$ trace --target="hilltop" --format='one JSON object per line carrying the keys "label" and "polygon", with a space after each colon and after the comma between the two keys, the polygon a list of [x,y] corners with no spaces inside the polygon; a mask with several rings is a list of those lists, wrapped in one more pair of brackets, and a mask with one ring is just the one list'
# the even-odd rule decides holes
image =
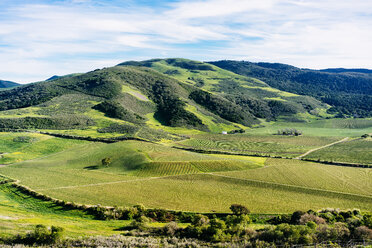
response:
{"label": "hilltop", "polygon": [[19,86],[20,84],[14,82],[2,80],[0,80],[0,88],[9,88]]}
{"label": "hilltop", "polygon": [[257,78],[264,81],[270,86],[281,90],[285,90],[292,93],[311,96],[333,107],[328,110],[329,113],[334,113],[338,117],[372,117],[372,77],[371,70],[363,69],[342,69],[344,68],[319,70],[302,69],[292,66],[276,63],[255,63],[244,61],[232,61],[224,60],[210,63],[230,71],[243,75]]}
{"label": "hilltop", "polygon": [[113,67],[96,70],[83,74],[74,74],[52,77],[46,81],[25,85],[0,93],[0,128],[17,129],[70,130],[73,134],[100,136],[105,135],[136,137],[148,140],[175,139],[183,133],[198,132],[215,132],[241,130],[259,125],[265,122],[281,119],[293,121],[304,121],[308,119],[325,117],[328,106],[312,97],[298,95],[274,88],[254,77],[239,75],[207,63],[183,59],[157,59],[139,62],[125,62]]}

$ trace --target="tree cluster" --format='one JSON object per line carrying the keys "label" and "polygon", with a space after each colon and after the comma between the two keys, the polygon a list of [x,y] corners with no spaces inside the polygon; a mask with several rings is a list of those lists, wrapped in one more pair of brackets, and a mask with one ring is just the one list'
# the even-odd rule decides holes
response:
{"label": "tree cluster", "polygon": [[308,95],[333,106],[333,110],[342,116],[367,117],[372,117],[372,74],[362,70],[358,71],[350,71],[346,70],[336,71],[332,70],[324,71],[318,71],[305,69],[301,69],[288,65],[272,63],[253,63],[245,61],[216,61],[218,62],[210,62],[215,65],[242,75],[258,78],[273,87],[281,90],[303,95]]}
{"label": "tree cluster", "polygon": [[249,111],[246,111],[239,106],[221,97],[212,94],[202,90],[195,90],[190,93],[189,98],[193,100],[197,103],[201,105],[213,113],[219,116],[224,119],[232,122],[239,123],[248,126],[259,122],[257,120]]}

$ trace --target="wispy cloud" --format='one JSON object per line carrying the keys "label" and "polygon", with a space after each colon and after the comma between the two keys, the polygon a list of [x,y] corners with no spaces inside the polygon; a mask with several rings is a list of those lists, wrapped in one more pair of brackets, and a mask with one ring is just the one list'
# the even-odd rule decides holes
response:
{"label": "wispy cloud", "polygon": [[45,1],[47,0],[11,1],[4,0],[0,7],[0,78],[22,82],[42,80],[54,74],[65,74],[75,72],[82,72],[105,66],[110,66],[125,60],[159,57],[184,57],[201,60],[228,59],[240,59],[258,61],[282,62],[304,67],[316,68],[333,67],[365,67],[372,68],[372,50],[370,46],[372,39],[370,28],[372,24],[372,2],[363,0],[236,0],[126,1],[64,0]]}

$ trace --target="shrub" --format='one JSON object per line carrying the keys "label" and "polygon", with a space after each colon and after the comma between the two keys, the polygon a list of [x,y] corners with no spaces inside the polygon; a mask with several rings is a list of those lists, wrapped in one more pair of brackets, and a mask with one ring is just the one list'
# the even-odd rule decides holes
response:
{"label": "shrub", "polygon": [[108,167],[111,162],[112,162],[111,159],[112,158],[107,157],[103,159],[102,160],[101,162],[103,166]]}
{"label": "shrub", "polygon": [[367,228],[369,227],[364,226],[360,226],[355,229],[353,235],[354,233],[354,238],[359,239],[372,239],[372,229]]}
{"label": "shrub", "polygon": [[111,100],[107,100],[93,107],[93,108],[102,112],[105,113],[106,116],[123,120],[134,123],[142,123],[144,120],[144,118],[133,112],[124,108],[123,106],[116,102]]}
{"label": "shrub", "polygon": [[206,216],[199,214],[198,214],[194,216],[192,221],[192,225],[195,226],[199,227],[202,226],[207,225],[209,222],[209,218]]}
{"label": "shrub", "polygon": [[166,235],[170,236],[174,236],[179,229],[178,224],[175,222],[171,222],[169,223],[165,226],[163,228],[163,233]]}
{"label": "shrub", "polygon": [[202,90],[196,90],[190,93],[189,98],[193,100],[197,103],[201,105],[213,113],[229,121],[239,123],[244,125],[249,126],[258,122],[255,116],[254,116],[249,112],[246,111],[239,106],[234,103],[227,100],[219,96],[212,95],[212,94]]}
{"label": "shrub", "polygon": [[292,214],[290,223],[293,224],[299,224],[299,222],[303,214],[304,216],[305,212],[301,211],[294,211],[296,212],[292,212],[294,213]]}
{"label": "shrub", "polygon": [[97,130],[100,133],[115,133],[113,132],[119,133],[131,135],[135,134],[139,129],[139,127],[132,125],[124,124],[120,124],[114,123],[116,124],[111,124],[110,126],[102,128]]}
{"label": "shrub", "polygon": [[41,225],[36,225],[35,229],[31,232],[26,234],[27,235],[18,235],[12,242],[14,243],[18,243],[30,245],[49,245],[54,244],[59,241],[60,241],[63,235],[63,228],[59,227],[53,226],[50,228],[45,227],[47,226]]}
{"label": "shrub", "polygon": [[29,143],[32,143],[38,140],[38,139],[33,137],[27,136],[19,136],[14,138],[13,137],[13,142]]}
{"label": "shrub", "polygon": [[250,212],[250,210],[249,210],[244,206],[240,204],[233,204],[230,206],[230,210],[234,213],[232,214],[238,215],[249,214]]}
{"label": "shrub", "polygon": [[324,219],[313,214],[310,214],[306,213],[300,217],[299,224],[304,225],[308,223],[309,222],[313,222],[319,225],[320,224],[326,224],[326,221]]}
{"label": "shrub", "polygon": [[172,92],[172,88],[161,81],[157,81],[152,88],[153,94],[157,97],[153,97],[154,102],[157,104],[157,109],[154,117],[166,125],[176,127],[181,126],[185,127],[189,126],[204,130],[207,128],[197,116],[190,112],[185,110],[184,108],[186,104],[181,100]]}

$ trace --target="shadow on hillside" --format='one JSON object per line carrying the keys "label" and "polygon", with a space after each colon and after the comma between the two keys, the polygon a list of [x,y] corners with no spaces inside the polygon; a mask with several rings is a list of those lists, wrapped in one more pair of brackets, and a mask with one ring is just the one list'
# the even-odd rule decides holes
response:
{"label": "shadow on hillside", "polygon": [[99,166],[98,165],[94,165],[92,166],[88,166],[84,167],[84,169],[89,170],[95,170],[99,169]]}

